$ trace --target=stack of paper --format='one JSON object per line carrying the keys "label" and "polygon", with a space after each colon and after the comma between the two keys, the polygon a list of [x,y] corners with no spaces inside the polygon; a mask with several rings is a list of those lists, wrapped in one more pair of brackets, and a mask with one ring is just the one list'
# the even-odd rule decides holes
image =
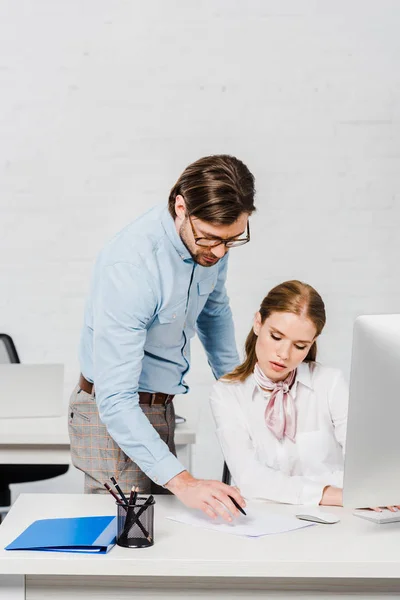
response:
{"label": "stack of paper", "polygon": [[235,535],[253,537],[257,537],[266,535],[283,533],[298,529],[315,525],[315,523],[300,521],[294,517],[290,516],[284,516],[267,512],[262,505],[254,505],[246,507],[246,516],[242,515],[233,519],[233,523],[229,524],[220,517],[214,520],[212,520],[201,512],[196,512],[183,509],[167,517],[168,519],[194,526]]}

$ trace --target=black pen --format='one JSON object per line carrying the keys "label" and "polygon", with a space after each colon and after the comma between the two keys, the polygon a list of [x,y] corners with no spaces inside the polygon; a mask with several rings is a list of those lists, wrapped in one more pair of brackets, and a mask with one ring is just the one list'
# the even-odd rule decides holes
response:
{"label": "black pen", "polygon": [[246,516],[246,512],[243,509],[236,501],[232,496],[228,495],[228,496],[237,509],[244,515]]}

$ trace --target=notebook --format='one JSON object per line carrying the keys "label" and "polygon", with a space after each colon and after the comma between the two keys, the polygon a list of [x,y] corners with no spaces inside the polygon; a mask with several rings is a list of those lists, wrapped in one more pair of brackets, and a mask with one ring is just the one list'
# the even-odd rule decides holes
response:
{"label": "notebook", "polygon": [[9,550],[23,550],[69,552],[94,553],[105,554],[116,544],[116,516],[94,516],[88,517],[49,519],[37,520],[30,525],[12,542],[4,549]]}

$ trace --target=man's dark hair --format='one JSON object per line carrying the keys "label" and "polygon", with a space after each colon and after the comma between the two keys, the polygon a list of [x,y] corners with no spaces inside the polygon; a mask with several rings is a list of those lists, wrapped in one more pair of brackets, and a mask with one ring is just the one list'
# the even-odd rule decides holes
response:
{"label": "man's dark hair", "polygon": [[168,205],[171,216],[175,219],[175,200],[177,195],[183,195],[189,215],[210,223],[230,225],[236,221],[242,213],[250,214],[255,211],[254,198],[255,192],[254,177],[244,163],[231,155],[215,155],[202,158],[191,164],[185,169],[172,189],[170,193]]}

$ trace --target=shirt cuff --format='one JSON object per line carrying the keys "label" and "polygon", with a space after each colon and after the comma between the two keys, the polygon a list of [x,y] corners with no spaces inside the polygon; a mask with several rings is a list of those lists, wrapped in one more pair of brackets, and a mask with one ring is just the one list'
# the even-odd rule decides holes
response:
{"label": "shirt cuff", "polygon": [[319,505],[322,498],[323,491],[326,486],[320,483],[316,482],[309,481],[304,484],[302,493],[300,497],[300,504],[307,505]]}
{"label": "shirt cuff", "polygon": [[151,479],[158,485],[163,486],[174,477],[183,471],[187,470],[178,460],[171,452],[164,458],[156,464],[153,468],[146,472],[146,475]]}

